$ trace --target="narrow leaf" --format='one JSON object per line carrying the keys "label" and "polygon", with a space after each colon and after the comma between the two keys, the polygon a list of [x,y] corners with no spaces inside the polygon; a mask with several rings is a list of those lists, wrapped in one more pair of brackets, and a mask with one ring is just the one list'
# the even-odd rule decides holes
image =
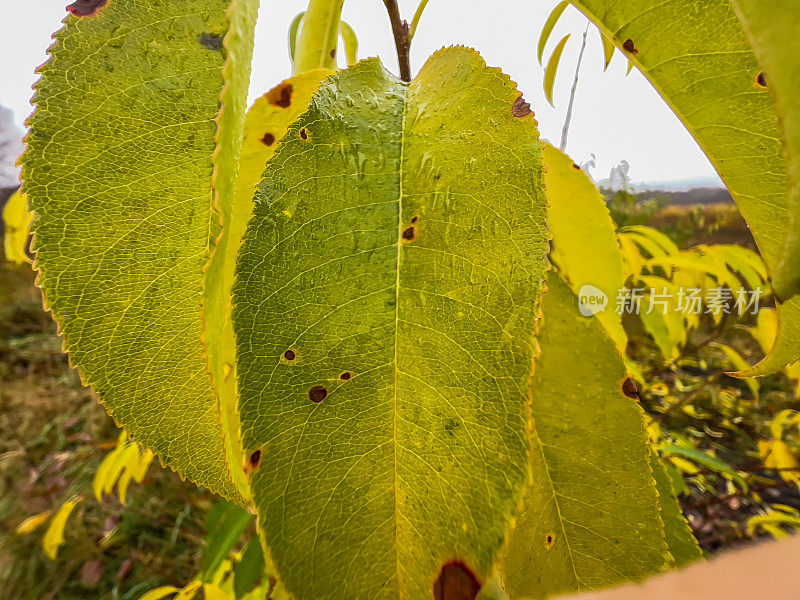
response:
{"label": "narrow leaf", "polygon": [[264,575],[265,567],[265,561],[262,547],[260,541],[256,535],[249,542],[243,552],[240,560],[236,565],[234,569],[234,590],[236,598],[240,598],[254,588],[261,580]]}
{"label": "narrow leaf", "polygon": [[[508,78],[485,64],[476,52],[456,46],[433,54],[414,81],[406,85],[387,73],[375,59],[363,61],[325,81],[305,114],[289,128],[258,189],[256,208],[240,254],[233,296],[245,451],[260,457],[250,480],[259,524],[284,585],[296,599],[428,598],[443,568],[458,570],[476,584],[488,577],[527,478],[527,384],[535,351],[534,332],[546,264],[545,206],[538,135],[530,110]],[[369,565],[353,577],[353,565]]]}
{"label": "narrow leaf", "polygon": [[180,591],[180,589],[176,587],[172,586],[163,586],[149,591],[139,598],[139,600],[161,600]]}
{"label": "narrow leaf", "polygon": [[233,504],[227,503],[218,523],[216,523],[214,529],[210,530],[205,542],[203,557],[199,578],[203,582],[208,583],[212,581],[224,559],[229,555],[233,548],[239,541],[243,533],[253,519],[253,515],[248,511]]}
{"label": "narrow leaf", "polygon": [[295,61],[296,50],[299,30],[301,26],[305,11],[302,11],[295,16],[291,22],[288,32],[288,41],[291,61]]}
{"label": "narrow leaf", "polygon": [[560,17],[569,4],[569,0],[563,0],[556,5],[549,15],[541,31],[537,48],[537,58],[540,65],[541,65],[546,44],[552,32]]}
{"label": "narrow leaf", "polygon": [[357,62],[358,40],[355,32],[351,26],[344,21],[341,21],[340,26],[340,33],[343,40],[347,59],[348,65],[352,66]]}
{"label": "narrow leaf", "polygon": [[64,530],[68,519],[80,499],[74,498],[64,502],[52,518],[42,540],[42,545],[45,555],[52,560],[56,560],[58,549],[65,543]]}
{"label": "narrow leaf", "polygon": [[613,58],[616,48],[613,41],[605,34],[601,30],[600,34],[601,40],[603,46],[604,58],[604,71],[607,70]]}
{"label": "narrow leaf", "polygon": [[559,62],[565,46],[571,34],[568,34],[562,38],[555,48],[549,60],[545,70],[544,85],[545,96],[549,103],[553,106],[553,91]]}
{"label": "narrow leaf", "polygon": [[51,511],[46,511],[29,517],[24,520],[17,526],[16,531],[17,535],[26,535],[34,531],[49,519],[51,515]]}
{"label": "narrow leaf", "polygon": [[566,592],[596,589],[631,580],[639,579],[664,569],[669,557],[659,514],[659,502],[649,462],[649,451],[643,423],[643,414],[637,403],[623,393],[622,386],[627,376],[623,359],[601,324],[593,318],[584,318],[577,309],[577,297],[557,274],[551,272],[543,302],[543,317],[539,340],[543,351],[537,361],[531,389],[533,424],[533,478],[500,563],[506,591],[512,600],[552,597]]}

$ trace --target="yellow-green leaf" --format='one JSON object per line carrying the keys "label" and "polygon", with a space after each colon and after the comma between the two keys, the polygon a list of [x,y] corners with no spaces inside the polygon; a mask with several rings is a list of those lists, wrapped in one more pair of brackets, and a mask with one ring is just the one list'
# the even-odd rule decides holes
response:
{"label": "yellow-green leaf", "polygon": [[458,46],[435,53],[409,85],[388,74],[374,58],[326,79],[305,114],[289,128],[259,187],[255,211],[244,240],[233,290],[244,447],[257,465],[250,480],[259,523],[282,582],[297,600],[427,598],[442,567],[456,556],[482,581],[489,575],[527,478],[527,386],[536,350],[534,335],[546,264],[547,237],[540,147],[534,119],[510,80],[473,51]]}
{"label": "yellow-green leaf", "polygon": [[[549,144],[543,143],[543,159],[546,166],[545,180],[548,203],[548,224],[553,236],[550,257],[584,306],[588,316],[593,309],[623,354],[627,343],[627,337],[621,322],[621,314],[614,310],[614,303],[619,289],[623,287],[622,255],[615,233],[615,227],[602,195],[586,174],[574,163],[572,159]],[[606,305],[589,303],[589,299],[601,298],[605,294]]]}
{"label": "yellow-green leaf", "polygon": [[543,301],[543,317],[539,340],[542,350],[537,362],[532,384],[533,448],[533,479],[524,496],[522,508],[500,562],[505,589],[511,600],[551,597],[570,591],[597,589],[625,581],[639,579],[663,569],[670,560],[659,514],[659,502],[652,474],[642,412],[637,403],[623,393],[622,386],[627,374],[621,355],[598,321],[580,316],[575,295],[557,274],[551,274]]}
{"label": "yellow-green leaf", "polygon": [[31,220],[31,215],[27,209],[27,201],[25,195],[18,191],[8,199],[2,215],[4,226],[4,246],[5,258],[10,262],[20,264],[30,263],[27,253],[28,228]]}
{"label": "yellow-green leaf", "polygon": [[776,261],[773,265],[772,284],[776,296],[784,301],[800,293],[800,98],[797,93],[800,80],[800,39],[796,17],[800,8],[795,0],[730,0],[753,47],[763,74],[757,78],[757,83],[768,88],[777,114],[786,165],[785,169],[787,178],[786,220],[783,233],[783,241]]}
{"label": "yellow-green leaf", "polygon": [[139,600],[161,600],[180,591],[180,589],[176,587],[172,586],[163,586],[149,591],[142,596],[141,596]]}
{"label": "yellow-green leaf", "polygon": [[553,106],[553,91],[559,63],[565,46],[571,34],[566,34],[555,47],[546,67],[544,79],[544,88],[545,96],[549,103]]}
{"label": "yellow-green leaf", "polygon": [[651,464],[659,497],[659,503],[667,545],[677,567],[681,568],[692,562],[702,559],[703,553],[683,513],[676,497],[673,492],[673,485],[664,465],[655,452],[650,452]]}
{"label": "yellow-green leaf", "polygon": [[554,28],[565,9],[569,6],[569,0],[563,0],[556,5],[550,13],[540,34],[537,49],[537,58],[540,65],[541,65],[546,44]]}
{"label": "yellow-green leaf", "polygon": [[340,26],[340,33],[344,44],[348,65],[351,66],[357,62],[358,44],[358,39],[356,33],[350,25],[344,21],[341,21]]}
{"label": "yellow-green leaf", "polygon": [[54,514],[44,535],[42,541],[42,545],[45,555],[52,560],[56,559],[59,547],[65,542],[64,531],[68,518],[81,498],[72,498],[62,504],[58,511]]}
{"label": "yellow-green leaf", "polygon": [[231,444],[229,429],[221,427],[223,416],[205,355],[203,309],[204,269],[219,232],[220,215],[232,206],[248,85],[256,0],[176,0],[169,2],[142,0],[135,2],[101,2],[92,16],[69,15],[51,50],[51,59],[42,67],[23,170],[24,187],[34,214],[34,248],[46,305],[59,323],[65,346],[85,382],[96,390],[115,419],[180,474],[230,498],[241,497],[226,463],[226,450]]}
{"label": "yellow-green leaf", "polygon": [[[796,180],[788,175],[782,140],[794,148],[799,127],[793,124],[788,132],[781,127],[781,118],[796,119],[798,100],[789,73],[797,73],[799,53],[791,50],[798,42],[794,20],[786,16],[795,5],[792,0],[761,2],[754,0],[711,0],[700,3],[690,0],[571,0],[573,4],[599,26],[601,32],[621,46],[630,59],[653,84],[711,160],[732,195],[749,226],[770,273],[775,274],[782,254],[784,234],[791,213],[793,235],[798,234]],[[779,306],[780,326],[775,344],[763,362],[737,375],[754,376],[775,372],[800,358],[800,297],[793,297]],[[762,74],[765,68],[782,61],[776,73],[778,102],[772,103],[768,73],[763,87]],[[734,4],[744,11],[742,23],[734,10]],[[797,166],[793,148],[792,173]],[[755,38],[756,53],[750,41]]]}
{"label": "yellow-green leaf", "polygon": [[34,531],[49,519],[52,513],[51,511],[45,511],[31,516],[23,520],[17,527],[15,532],[19,535],[26,535]]}

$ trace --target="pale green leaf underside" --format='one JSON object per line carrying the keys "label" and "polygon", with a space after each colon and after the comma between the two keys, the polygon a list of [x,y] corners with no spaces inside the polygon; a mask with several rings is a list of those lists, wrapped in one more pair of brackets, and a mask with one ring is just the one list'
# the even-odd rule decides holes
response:
{"label": "pale green leaf underside", "polygon": [[543,319],[538,339],[543,351],[537,360],[532,384],[533,442],[533,481],[523,497],[522,507],[500,562],[506,592],[512,600],[547,597],[572,591],[597,589],[662,571],[670,559],[659,514],[659,503],[649,462],[649,452],[640,407],[621,392],[626,372],[622,357],[598,320],[579,315],[576,296],[558,274],[550,273],[542,303]]}
{"label": "pale green leaf underside", "polygon": [[[540,149],[534,120],[511,112],[519,93],[501,71],[487,68],[475,51],[454,47],[436,53],[410,85],[389,76],[376,60],[365,61],[325,81],[306,114],[290,127],[259,188],[255,212],[244,241],[234,288],[234,322],[237,338],[241,417],[246,451],[261,450],[261,464],[250,480],[260,524],[284,585],[299,599],[426,599],[444,562],[460,558],[483,580],[488,577],[527,478],[528,381],[536,351],[534,332],[545,270],[547,238]],[[316,404],[308,397],[312,386],[325,386],[328,397]]]}
{"label": "pale green leaf underside", "polygon": [[[216,128],[226,55],[221,42],[230,31],[228,0],[111,1],[91,17],[68,17],[51,50],[52,58],[41,70],[24,167],[25,188],[35,215],[32,231],[45,301],[60,324],[66,348],[86,383],[95,388],[117,422],[184,476],[231,498],[237,495],[226,466],[218,402],[204,356],[202,321],[203,270],[219,229],[212,189],[216,140],[221,142],[216,160],[220,168],[234,163],[242,126],[223,113],[219,121],[235,129]],[[234,116],[243,114],[247,85],[227,92]],[[252,44],[252,29],[237,32],[240,44]],[[253,4],[237,2],[230,15],[237,22],[237,10],[252,10]]]}
{"label": "pale green leaf underside", "polygon": [[[787,221],[787,168],[784,158],[778,117],[768,90],[756,82],[761,69],[745,32],[731,5],[731,0],[629,0],[570,0],[621,47],[625,44],[635,52],[628,54],[676,113],[706,153],[726,184],[749,226],[770,271],[776,266]],[[800,298],[794,298],[780,307],[781,330],[772,351],[758,366],[742,374],[761,375],[778,370],[800,357]]]}

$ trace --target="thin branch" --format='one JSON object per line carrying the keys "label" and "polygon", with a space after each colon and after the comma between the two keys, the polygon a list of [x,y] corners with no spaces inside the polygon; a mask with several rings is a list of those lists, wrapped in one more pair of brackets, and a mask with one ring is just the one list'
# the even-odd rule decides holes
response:
{"label": "thin branch", "polygon": [[581,66],[583,57],[587,42],[587,38],[589,27],[588,22],[586,29],[583,35],[582,45],[580,51],[575,72],[574,81],[571,89],[570,98],[561,137],[560,150],[565,151],[568,133],[571,121],[575,96],[579,77],[579,73]]}
{"label": "thin branch", "polygon": [[397,3],[397,0],[383,0],[389,15],[397,52],[400,74],[400,78],[407,83],[411,80],[409,50],[410,45],[409,34],[409,25],[405,20],[401,20]]}

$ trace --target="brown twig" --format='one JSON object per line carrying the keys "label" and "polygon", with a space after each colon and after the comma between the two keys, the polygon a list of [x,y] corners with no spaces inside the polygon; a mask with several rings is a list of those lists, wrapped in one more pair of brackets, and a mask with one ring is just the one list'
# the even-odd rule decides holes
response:
{"label": "brown twig", "polygon": [[400,18],[399,9],[397,4],[397,0],[383,0],[389,15],[397,52],[400,74],[400,78],[407,83],[411,80],[409,51],[410,50],[409,35],[409,27],[408,23]]}

